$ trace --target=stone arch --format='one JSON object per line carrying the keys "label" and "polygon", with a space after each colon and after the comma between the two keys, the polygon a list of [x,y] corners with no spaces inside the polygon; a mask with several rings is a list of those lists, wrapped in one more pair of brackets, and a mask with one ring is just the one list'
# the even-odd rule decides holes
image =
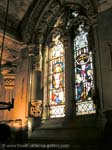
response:
{"label": "stone arch", "polygon": [[[50,31],[53,25],[56,20],[60,15],[60,13],[62,13],[66,6],[72,6],[74,7],[75,5],[81,7],[87,15],[87,16],[90,20],[94,20],[93,19],[96,14],[96,10],[94,4],[92,7],[93,2],[90,0],[85,1],[80,1],[76,0],[75,4],[72,0],[68,2],[67,0],[66,0],[62,2],[56,0],[52,0],[48,2],[46,0],[44,1],[39,1],[35,3],[35,7],[34,7],[32,12],[29,16],[29,21],[28,19],[25,28],[23,32],[23,39],[25,42],[26,43],[31,43],[35,40],[40,43],[40,42],[43,43],[46,37],[46,36]],[[39,9],[38,7],[39,4]],[[38,13],[37,11],[38,9]]]}

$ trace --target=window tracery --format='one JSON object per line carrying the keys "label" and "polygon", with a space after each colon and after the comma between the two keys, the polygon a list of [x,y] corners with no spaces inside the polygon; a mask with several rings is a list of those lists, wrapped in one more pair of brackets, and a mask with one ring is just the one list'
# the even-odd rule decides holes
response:
{"label": "window tracery", "polygon": [[[75,109],[76,115],[80,115],[95,114],[96,112],[96,107],[94,103],[95,91],[94,79],[93,74],[94,74],[93,63],[93,56],[92,51],[89,46],[90,45],[89,40],[88,41],[90,27],[89,22],[86,15],[82,13],[82,12],[81,8],[77,7],[73,7],[71,8],[67,8],[67,15],[61,14],[54,25],[53,28],[58,28],[58,26],[63,29],[65,35],[69,35],[71,38],[71,43],[73,44],[68,43],[68,46],[69,45],[67,50],[69,51],[69,48],[73,49],[72,54],[73,55],[70,55],[72,61],[74,59],[74,67],[71,62],[70,66],[71,65],[72,66],[74,70],[73,74],[74,78],[74,88],[75,89],[71,88],[74,94],[75,104]],[[70,101],[69,96],[66,100],[65,93],[66,89],[70,86],[72,87],[72,85],[65,85],[65,75],[67,79],[67,74],[65,74],[65,65],[67,60],[65,60],[65,54],[66,52],[64,48],[64,44],[61,39],[61,32],[55,30],[52,35],[52,46],[49,50],[48,55],[48,96],[49,110],[49,114],[50,118],[53,118],[64,117],[66,113],[65,110],[65,100]]]}

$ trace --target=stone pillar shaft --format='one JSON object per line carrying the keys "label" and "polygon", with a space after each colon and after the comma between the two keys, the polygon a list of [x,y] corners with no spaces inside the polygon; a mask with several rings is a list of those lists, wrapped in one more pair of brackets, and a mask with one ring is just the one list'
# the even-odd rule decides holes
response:
{"label": "stone pillar shaft", "polygon": [[44,53],[45,51],[43,58],[44,56],[44,63],[43,61],[44,65],[44,76],[43,74],[44,79],[44,83],[42,84],[46,85],[44,87],[44,93],[43,100],[44,98],[43,105],[43,111],[42,118],[45,119],[48,117],[48,102],[47,95],[48,91],[47,90],[47,85],[46,87],[47,83],[47,81],[48,77],[47,79],[48,69],[48,62],[47,64],[48,60],[48,48],[46,45],[45,49]]}
{"label": "stone pillar shaft", "polygon": [[[40,57],[41,51],[41,45],[39,45],[39,49],[36,49],[35,45],[30,45],[29,50],[30,54],[29,52],[29,57],[31,57],[30,62],[30,67],[31,65],[30,72],[31,72],[30,79],[30,109],[29,107],[30,115],[33,117],[41,117],[41,113],[42,111],[41,112],[42,107],[41,109],[42,101],[42,95],[41,80],[41,57],[40,59],[41,55]],[[38,50],[37,52],[34,50]]]}

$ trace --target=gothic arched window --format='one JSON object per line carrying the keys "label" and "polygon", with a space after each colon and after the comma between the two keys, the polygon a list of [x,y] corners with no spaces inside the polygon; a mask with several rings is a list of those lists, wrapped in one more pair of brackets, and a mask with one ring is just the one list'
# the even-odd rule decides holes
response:
{"label": "gothic arched window", "polygon": [[[64,11],[64,12],[60,14],[54,22],[54,26],[52,27],[48,36],[47,43],[48,47],[47,59],[46,63],[48,68],[47,73],[48,78],[46,86],[47,88],[47,98],[45,97],[48,108],[46,111],[47,116],[51,118],[58,118],[73,114],[74,114],[74,107],[75,109],[76,115],[82,115],[95,114],[96,112],[96,107],[94,102],[95,100],[95,88],[93,72],[94,72],[93,65],[93,56],[89,40],[93,38],[89,38],[90,36],[90,29],[92,29],[90,26],[90,21],[85,14],[82,9],[83,8],[72,6],[68,6]],[[72,100],[75,99],[74,101]]]}
{"label": "gothic arched window", "polygon": [[65,83],[65,71],[64,48],[63,44],[60,39],[61,33],[59,32],[55,32],[52,36],[52,46],[49,50],[48,55],[48,94],[49,112],[49,117],[52,118],[64,117],[65,115]]}
{"label": "gothic arched window", "polygon": [[77,29],[77,34],[74,39],[74,59],[75,77],[75,92],[76,110],[76,115],[78,115],[91,114],[96,112],[95,106],[93,102],[94,100],[94,87],[93,72],[93,68],[92,51],[89,49],[88,44],[88,30],[85,29],[85,27],[84,23],[80,23]]}

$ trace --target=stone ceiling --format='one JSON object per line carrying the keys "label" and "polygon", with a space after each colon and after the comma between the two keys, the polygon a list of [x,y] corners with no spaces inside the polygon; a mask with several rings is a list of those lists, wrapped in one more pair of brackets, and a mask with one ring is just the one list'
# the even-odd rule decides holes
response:
{"label": "stone ceiling", "polygon": [[[21,39],[21,33],[19,29],[20,27],[20,25],[26,14],[31,5],[32,5],[33,1],[34,0],[9,0],[9,5],[7,21],[6,28],[6,34],[4,44],[4,49],[2,59],[2,74],[16,73],[16,64],[19,57],[19,54],[22,48],[23,49],[25,47],[25,43],[24,45]],[[7,0],[0,0],[0,48],[1,48],[3,37],[2,33],[3,33],[4,26],[4,22],[6,13],[7,5]]]}
{"label": "stone ceiling", "polygon": [[[36,10],[40,17],[42,13],[43,15],[43,10],[48,9],[48,4],[52,2],[53,2],[53,0],[9,0],[9,9],[8,14],[7,29],[8,35],[9,35],[13,38],[17,40],[21,41],[21,32],[24,22],[26,23],[27,17],[29,17],[34,10],[36,5],[38,5],[39,6],[35,8],[38,10]],[[83,0],[85,1],[90,1],[96,3],[99,12],[103,11],[108,8],[112,7],[112,0]],[[2,32],[3,29],[5,16],[6,12],[7,0],[0,0],[0,31]],[[55,1],[56,1],[61,4],[62,4],[66,1],[67,2],[81,2],[82,0],[55,0],[54,1],[55,4]],[[38,16],[37,20],[39,18]],[[39,12],[40,11],[42,12]]]}
{"label": "stone ceiling", "polygon": [[[27,11],[29,6],[30,6],[33,0],[9,0],[9,15],[10,15],[17,19],[17,20],[21,20],[24,16],[26,12]],[[8,0],[0,0],[0,8],[2,8],[2,11],[6,12],[4,11],[6,11],[7,1]]]}
{"label": "stone ceiling", "polygon": [[[9,0],[9,4],[8,17],[7,26],[7,30],[9,30],[10,37],[11,36],[13,37],[14,34],[17,34],[16,31],[18,29],[21,22],[29,8],[33,1],[34,0]],[[3,30],[4,23],[6,12],[7,4],[7,0],[0,0],[0,25],[1,23],[0,29],[2,28]]]}

